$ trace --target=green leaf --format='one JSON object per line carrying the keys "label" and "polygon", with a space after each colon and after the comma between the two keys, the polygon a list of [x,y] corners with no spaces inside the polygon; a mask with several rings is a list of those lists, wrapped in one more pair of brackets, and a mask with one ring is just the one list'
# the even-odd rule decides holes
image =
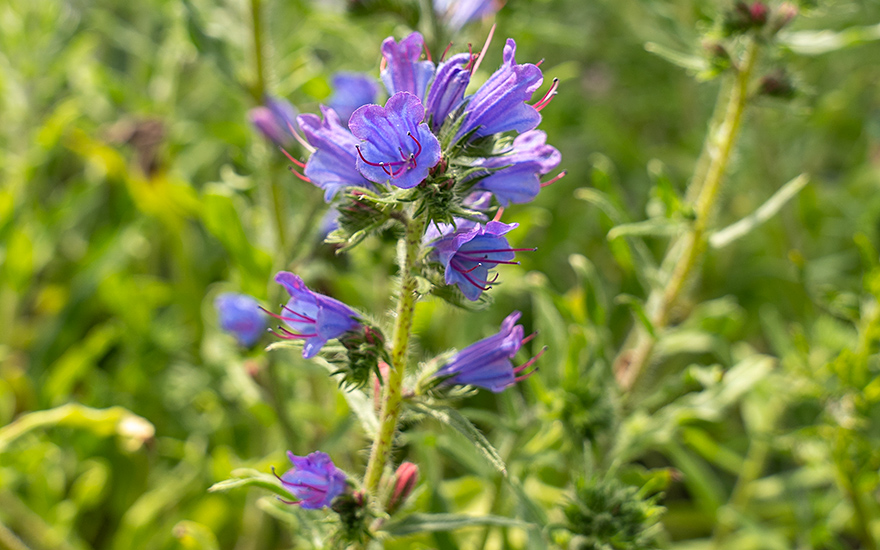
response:
{"label": "green leaf", "polygon": [[710,245],[714,248],[721,248],[744,236],[776,215],[784,205],[801,191],[809,181],[808,175],[802,174],[785,184],[764,203],[752,213],[738,221],[712,234],[709,239]]}
{"label": "green leaf", "polygon": [[664,218],[651,218],[638,222],[621,224],[614,227],[607,233],[607,240],[613,240],[621,237],[628,236],[669,237],[678,234],[684,225],[681,221]]}
{"label": "green leaf", "polygon": [[465,436],[496,470],[503,475],[507,475],[506,466],[497,451],[483,434],[465,417],[452,407],[421,402],[412,402],[408,404],[412,410],[431,417],[440,422],[449,426]]}
{"label": "green leaf", "polygon": [[840,31],[822,30],[817,31],[807,30],[779,33],[778,42],[792,51],[804,55],[819,55],[836,51],[872,41],[880,40],[880,24],[876,25],[853,27]]}
{"label": "green leaf", "polygon": [[383,530],[395,537],[427,532],[450,531],[466,527],[483,526],[517,527],[522,528],[533,527],[533,524],[505,517],[489,515],[485,516],[470,516],[462,514],[412,514],[400,520],[386,524]]}
{"label": "green leaf", "polygon": [[652,337],[653,338],[657,337],[656,329],[646,313],[644,306],[640,300],[632,295],[622,294],[615,297],[615,302],[621,304],[628,306],[638,320]]}
{"label": "green leaf", "polygon": [[675,65],[694,72],[707,71],[710,67],[706,59],[674,50],[670,48],[654,42],[647,42],[644,46],[645,50],[658,56]]}
{"label": "green leaf", "polygon": [[216,483],[209,488],[207,492],[223,492],[244,487],[254,486],[262,488],[274,493],[284,499],[290,501],[297,501],[297,498],[281,486],[274,476],[251,469],[239,469],[232,472],[232,475],[237,477]]}

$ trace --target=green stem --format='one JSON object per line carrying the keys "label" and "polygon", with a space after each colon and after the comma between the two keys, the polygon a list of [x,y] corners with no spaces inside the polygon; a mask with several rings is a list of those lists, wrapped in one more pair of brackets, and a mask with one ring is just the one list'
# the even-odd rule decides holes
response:
{"label": "green stem", "polygon": [[261,10],[261,0],[251,0],[250,4],[251,10],[253,43],[255,70],[255,81],[252,88],[252,94],[256,102],[261,103],[266,89],[266,84],[264,62],[263,39]]}
{"label": "green stem", "polygon": [[[716,131],[710,131],[704,149],[708,151],[709,162],[704,175],[700,166],[692,188],[696,197],[694,207],[695,219],[689,232],[682,237],[682,241],[672,244],[662,264],[674,266],[665,288],[658,288],[651,292],[647,304],[647,310],[656,332],[662,331],[669,324],[669,314],[684,292],[707,248],[709,227],[719,194],[741,126],[743,114],[749,98],[749,87],[760,47],[758,42],[752,38],[748,44],[739,70],[736,75],[734,84],[730,88],[724,116]],[[650,360],[656,343],[656,339],[642,330],[634,348],[626,351],[618,359],[618,381],[624,389],[633,389]],[[723,87],[720,94],[728,94],[728,87]]]}
{"label": "green stem", "polygon": [[385,382],[379,429],[373,444],[364,482],[365,487],[370,493],[376,494],[384,468],[388,461],[398,420],[402,409],[402,383],[407,364],[407,353],[414,310],[417,299],[417,285],[415,268],[425,227],[425,220],[423,216],[405,222],[405,233],[400,252],[401,282],[392,343],[391,364]]}

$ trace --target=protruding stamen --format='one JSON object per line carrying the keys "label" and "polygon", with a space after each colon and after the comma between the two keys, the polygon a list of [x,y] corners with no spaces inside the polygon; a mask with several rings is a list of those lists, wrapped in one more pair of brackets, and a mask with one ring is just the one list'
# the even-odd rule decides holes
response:
{"label": "protruding stamen", "polygon": [[449,43],[446,48],[443,52],[439,60],[439,62],[443,62],[444,59],[447,54],[451,48],[453,44],[454,43],[450,42]]}
{"label": "protruding stamen", "polygon": [[307,334],[302,334],[291,331],[279,325],[277,329],[283,332],[284,335],[278,335],[276,332],[275,335],[283,339],[292,339],[311,338],[317,336],[317,333]]}
{"label": "protruding stamen", "polygon": [[541,183],[540,186],[541,188],[546,187],[558,181],[567,175],[567,170],[564,170],[561,172],[556,176],[546,182]]}
{"label": "protruding stamen", "polygon": [[415,158],[419,156],[422,150],[422,147],[419,140],[414,136],[413,136],[411,132],[407,132],[407,134],[415,143],[418,149],[417,150],[414,154]]}
{"label": "protruding stamen", "polygon": [[312,183],[312,180],[306,176],[300,173],[292,166],[288,166],[288,170],[297,177],[302,180],[308,183]]}
{"label": "protruding stamen", "polygon": [[315,153],[316,149],[302,136],[298,133],[291,123],[288,120],[287,125],[288,129],[295,139],[299,142],[302,147],[311,153]]}
{"label": "protruding stamen", "polygon": [[496,26],[494,23],[488,34],[486,41],[480,54],[474,64],[471,74],[475,74],[479,68],[480,65],[487,52],[490,43],[493,37],[495,30]]}
{"label": "protruding stamen", "polygon": [[521,341],[521,345],[524,345],[536,337],[538,333],[538,331],[536,331],[527,336]]}
{"label": "protruding stamen", "polygon": [[284,147],[279,146],[279,148],[288,160],[293,163],[300,168],[305,169],[306,165],[292,156]]}
{"label": "protruding stamen", "polygon": [[514,379],[514,383],[518,383],[526,379],[527,379],[536,373],[539,369],[537,366],[536,368],[529,372],[523,375],[519,376]]}
{"label": "protruding stamen", "polygon": [[546,60],[543,58],[536,63],[535,64],[536,67],[540,67],[542,63]]}
{"label": "protruding stamen", "polygon": [[455,257],[470,261],[488,263],[495,264],[516,265],[520,265],[519,261],[496,260],[486,257],[477,257],[469,256],[468,254],[459,252]]}
{"label": "protruding stamen", "polygon": [[484,254],[506,252],[515,252],[532,251],[536,251],[538,248],[509,248],[505,249],[487,249],[473,250],[469,249],[463,252],[469,254]]}
{"label": "protruding stamen", "polygon": [[493,221],[499,221],[502,216],[504,211],[504,207],[499,207],[499,208],[494,217],[493,216]]}
{"label": "protruding stamen", "polygon": [[387,59],[384,55],[380,63],[380,72],[384,71],[386,69],[387,65]]}
{"label": "protruding stamen", "polygon": [[282,309],[288,311],[296,316],[301,318],[305,321],[312,323],[318,322],[313,318],[297,312],[293,310],[286,305],[281,305]]}
{"label": "protruding stamen", "polygon": [[466,69],[464,70],[471,70],[472,64],[474,63],[475,59],[472,48],[472,44],[468,42],[468,62],[464,68]]}
{"label": "protruding stamen", "polygon": [[532,106],[538,111],[540,111],[550,103],[555,95],[557,95],[557,90],[559,83],[559,78],[554,78],[552,82],[551,86],[542,98],[542,99]]}
{"label": "protruding stamen", "polygon": [[514,369],[513,371],[516,375],[523,371],[532,366],[547,350],[547,346],[544,346],[540,352],[522,365]]}
{"label": "protruding stamen", "polygon": [[297,313],[291,310],[285,306],[281,306],[286,310],[301,318],[302,319],[298,319],[277,314],[269,311],[264,308],[260,307],[263,312],[272,317],[286,322],[295,323],[315,323],[315,320],[305,316]]}

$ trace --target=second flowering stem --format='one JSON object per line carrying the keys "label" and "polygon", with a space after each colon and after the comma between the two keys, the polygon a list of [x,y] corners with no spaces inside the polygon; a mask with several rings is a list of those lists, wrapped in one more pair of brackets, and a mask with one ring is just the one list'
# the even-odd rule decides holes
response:
{"label": "second flowering stem", "polygon": [[383,385],[384,389],[379,428],[374,441],[364,480],[364,487],[373,494],[377,492],[384,468],[389,458],[398,421],[402,408],[402,384],[407,364],[407,355],[414,311],[417,300],[417,283],[415,270],[425,229],[425,216],[405,220],[405,233],[400,251],[400,288],[393,336],[391,357],[392,363]]}

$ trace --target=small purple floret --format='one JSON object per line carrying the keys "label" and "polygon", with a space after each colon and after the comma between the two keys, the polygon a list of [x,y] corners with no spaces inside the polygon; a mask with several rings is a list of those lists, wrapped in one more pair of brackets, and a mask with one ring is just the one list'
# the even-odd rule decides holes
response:
{"label": "small purple floret", "polygon": [[361,107],[354,112],[349,123],[352,134],[364,142],[356,149],[352,147],[353,152],[358,153],[357,170],[368,180],[378,183],[389,183],[400,188],[409,189],[421,183],[427,176],[430,169],[440,161],[440,144],[424,121],[425,111],[423,105],[416,95],[406,92],[398,92],[389,99],[384,108],[378,105],[368,105]]}
{"label": "small purple floret", "polygon": [[457,220],[457,228],[444,224],[437,226],[432,225],[426,233],[425,241],[432,241],[432,256],[445,267],[445,283],[456,284],[468,300],[476,301],[484,290],[488,290],[495,281],[488,279],[490,270],[500,264],[518,264],[514,261],[516,249],[512,249],[505,235],[519,224],[506,224],[496,221],[491,221],[484,225],[470,220]]}
{"label": "small purple floret", "polygon": [[474,185],[473,191],[488,191],[494,194],[500,205],[507,206],[511,203],[525,203],[534,199],[539,193],[541,186],[540,177],[555,169],[561,161],[561,156],[558,150],[552,146],[546,144],[546,134],[538,129],[519,134],[514,140],[512,148],[503,155],[482,159],[474,164],[494,170]]}
{"label": "small purple floret", "polygon": [[523,132],[534,129],[541,122],[541,116],[534,106],[525,103],[542,84],[543,78],[541,70],[534,64],[517,64],[515,59],[516,45],[513,39],[508,39],[504,48],[502,65],[477,91],[471,98],[465,109],[464,121],[457,135],[460,137],[475,129],[472,139],[513,130]]}
{"label": "small purple floret", "polygon": [[393,95],[400,92],[410,92],[423,101],[429,83],[434,74],[434,64],[430,61],[420,61],[424,48],[424,40],[421,34],[417,32],[413,32],[398,43],[391,37],[386,38],[381,45],[381,51],[387,64],[380,76],[389,94]]}
{"label": "small purple floret", "polygon": [[357,153],[355,147],[359,142],[341,123],[336,111],[321,105],[323,120],[315,114],[301,114],[297,120],[307,140],[316,150],[310,157],[306,165],[305,174],[311,182],[325,191],[325,201],[329,203],[342,188],[357,186],[373,189],[372,184],[362,176],[356,167]]}
{"label": "small purple floret", "polygon": [[534,360],[528,362],[520,367],[514,368],[511,361],[522,346],[524,330],[522,326],[516,324],[521,315],[520,311],[514,311],[504,319],[499,333],[481,340],[465,348],[452,357],[448,363],[436,372],[435,377],[450,377],[443,383],[476,386],[498,393],[511,386],[528,374],[516,376],[531,366]]}
{"label": "small purple floret", "polygon": [[500,2],[497,0],[433,0],[434,8],[437,13],[451,31],[456,32],[469,22],[486,16],[497,11],[500,7]]}
{"label": "small purple floret", "polygon": [[247,295],[234,293],[223,293],[216,298],[215,303],[220,327],[225,331],[233,335],[241,346],[252,347],[265,332],[267,325],[267,316],[259,309],[259,303],[252,297]]}
{"label": "small purple floret", "polygon": [[467,67],[471,58],[471,54],[463,53],[452,56],[446,61],[440,64],[425,101],[427,116],[431,121],[431,126],[434,131],[438,131],[448,117],[463,101],[465,91],[470,81],[471,72]]}
{"label": "small purple floret", "polygon": [[364,105],[375,103],[379,89],[374,79],[368,75],[361,73],[339,72],[332,77],[333,94],[328,100],[329,106],[337,112],[341,121],[347,123],[353,111]]}
{"label": "small purple floret", "polygon": [[280,315],[274,315],[288,326],[290,330],[280,327],[278,336],[284,339],[304,339],[303,357],[307,359],[314,357],[328,340],[338,337],[361,326],[358,314],[340,301],[312,291],[306,287],[301,278],[289,272],[279,272],[274,280],[286,288],[291,297]]}
{"label": "small purple floret", "polygon": [[297,504],[306,509],[318,509],[330,506],[333,500],[345,491],[347,484],[347,476],[335,466],[327,454],[319,451],[314,452],[304,457],[297,456],[288,450],[287,455],[294,467],[286,472],[279,478],[283,486],[299,499]]}
{"label": "small purple floret", "polygon": [[266,95],[264,99],[264,106],[254,108],[249,111],[249,118],[254,127],[268,139],[280,147],[290,144],[294,138],[290,128],[296,128],[297,111],[290,103],[285,100]]}

